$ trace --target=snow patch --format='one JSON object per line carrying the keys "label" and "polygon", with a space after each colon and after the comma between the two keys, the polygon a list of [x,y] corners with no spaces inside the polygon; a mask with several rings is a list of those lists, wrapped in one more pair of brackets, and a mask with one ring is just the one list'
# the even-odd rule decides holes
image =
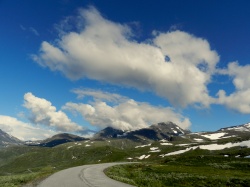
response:
{"label": "snow patch", "polygon": [[191,144],[177,144],[179,145],[175,145],[178,146],[189,146]]}
{"label": "snow patch", "polygon": [[162,145],[174,145],[171,143],[159,143]]}
{"label": "snow patch", "polygon": [[153,151],[148,151],[152,153],[153,152],[161,152],[161,150],[151,150]]}
{"label": "snow patch", "polygon": [[183,135],[184,133],[177,125],[176,128],[182,132]]}
{"label": "snow patch", "polygon": [[147,146],[151,146],[151,144],[147,144],[145,145],[137,146],[134,148],[142,148]]}
{"label": "snow patch", "polygon": [[160,151],[158,147],[151,147],[149,152],[160,152],[161,150]]}
{"label": "snow patch", "polygon": [[[166,154],[159,155],[162,157],[168,156],[172,155],[181,154],[190,150],[193,150],[199,147],[200,149],[211,150],[221,150],[226,148],[237,147],[237,146],[246,147],[250,148],[250,140],[248,140],[246,141],[234,143],[220,144],[212,144],[196,146],[190,147],[183,150],[181,150],[173,152]],[[250,159],[250,154],[249,157]]]}
{"label": "snow patch", "polygon": [[85,147],[88,147],[92,145],[86,144]]}
{"label": "snow patch", "polygon": [[146,159],[150,157],[150,155],[148,155],[144,158]]}
{"label": "snow patch", "polygon": [[183,153],[197,148],[199,146],[195,146],[195,147],[186,148],[185,150],[181,150],[173,152],[166,154],[158,155],[162,157],[174,155],[181,154]]}
{"label": "snow patch", "polygon": [[235,147],[237,146],[246,147],[250,147],[250,140],[246,141],[234,143],[220,144],[201,145],[200,146],[199,145],[200,149],[213,150],[221,150],[227,148]]}
{"label": "snow patch", "polygon": [[137,158],[141,160],[143,159],[146,159],[150,157],[150,155],[141,155],[141,156]]}
{"label": "snow patch", "polygon": [[203,139],[195,138],[194,137],[194,141],[196,141],[200,142],[205,141]]}
{"label": "snow patch", "polygon": [[157,147],[151,147],[150,150],[156,150],[160,148]]}
{"label": "snow patch", "polygon": [[138,158],[138,159],[142,160],[143,159],[147,156],[145,155],[143,155]]}
{"label": "snow patch", "polygon": [[219,139],[223,136],[227,134],[228,133],[223,133],[225,132],[221,133],[215,133],[211,134],[201,135],[202,136],[210,139],[211,140],[215,140]]}
{"label": "snow patch", "polygon": [[237,137],[237,135],[230,135],[232,136],[227,136],[221,137],[221,139],[234,137]]}
{"label": "snow patch", "polygon": [[224,129],[228,130],[243,131],[250,131],[250,123],[248,123],[244,125],[236,126],[232,127],[223,129],[221,130],[226,130]]}

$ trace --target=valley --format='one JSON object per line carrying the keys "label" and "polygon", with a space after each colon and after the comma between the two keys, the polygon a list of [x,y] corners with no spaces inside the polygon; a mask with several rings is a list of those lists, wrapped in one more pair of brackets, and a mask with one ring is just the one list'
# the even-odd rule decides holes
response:
{"label": "valley", "polygon": [[[126,132],[108,127],[97,133],[90,139],[79,137],[65,133],[54,136],[46,140],[38,141],[34,142],[10,143],[0,149],[0,186],[20,186],[25,184],[36,185],[40,179],[66,168],[90,164],[114,162],[140,162],[140,164],[134,164],[130,166],[116,166],[107,172],[112,178],[125,180],[131,184],[135,183],[140,186],[145,186],[144,184],[151,184],[147,180],[155,181],[149,177],[138,183],[138,176],[148,175],[163,181],[167,178],[175,184],[181,176],[181,181],[188,186],[196,186],[186,181],[195,181],[200,178],[204,178],[204,184],[213,184],[211,180],[217,181],[219,175],[224,177],[220,185],[242,186],[249,184],[250,152],[250,135],[249,124],[246,124],[233,127],[224,128],[214,132],[204,132],[194,133],[182,129],[171,122],[154,124],[146,129],[142,129]],[[167,184],[160,182],[158,186],[163,186]],[[130,170],[134,171],[126,174]]]}

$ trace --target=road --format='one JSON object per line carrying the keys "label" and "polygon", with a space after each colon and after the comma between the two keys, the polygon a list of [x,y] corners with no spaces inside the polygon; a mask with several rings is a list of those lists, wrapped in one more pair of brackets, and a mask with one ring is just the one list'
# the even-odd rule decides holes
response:
{"label": "road", "polygon": [[104,174],[103,170],[109,167],[120,164],[128,164],[126,163],[123,162],[119,163],[109,163],[90,165],[85,165],[71,168],[60,171],[52,175],[43,181],[37,186],[40,187],[132,187],[134,186],[130,185],[116,181],[112,179],[111,179]]}

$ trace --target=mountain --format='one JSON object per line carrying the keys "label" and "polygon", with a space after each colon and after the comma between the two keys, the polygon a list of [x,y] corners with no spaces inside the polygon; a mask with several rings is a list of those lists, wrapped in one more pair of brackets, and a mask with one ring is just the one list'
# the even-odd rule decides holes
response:
{"label": "mountain", "polygon": [[12,136],[8,134],[0,129],[0,147],[6,147],[10,145],[18,145],[23,143],[23,142],[15,137]]}
{"label": "mountain", "polygon": [[250,123],[248,123],[246,124],[234,126],[223,128],[222,128],[218,131],[231,131],[246,132],[250,132]]}
{"label": "mountain", "polygon": [[110,127],[107,127],[97,133],[95,134],[93,138],[96,139],[100,139],[113,138],[117,138],[119,136],[123,135],[124,131]]}
{"label": "mountain", "polygon": [[159,140],[164,139],[171,140],[172,138],[173,137],[183,135],[188,133],[191,131],[184,130],[175,124],[171,122],[163,122],[161,123],[155,124],[148,127],[149,128],[144,128],[132,131],[124,131],[110,127],[108,127],[102,130],[98,133],[94,135],[94,139],[99,139],[118,138],[124,138],[134,140],[146,140],[144,139],[153,140]]}
{"label": "mountain", "polygon": [[[93,138],[86,140],[85,138],[69,134],[58,134],[45,140],[38,142],[32,146],[21,145],[17,146],[10,146],[0,149],[0,175],[19,174],[39,171],[47,171],[54,172],[58,170],[78,165],[98,163],[128,161],[142,162],[144,161],[153,163],[153,162],[169,164],[170,163],[175,164],[176,160],[188,162],[184,168],[188,168],[194,164],[188,161],[192,158],[201,165],[208,167],[207,161],[214,161],[211,165],[211,171],[216,168],[226,170],[230,169],[234,170],[236,165],[247,168],[249,164],[249,160],[245,159],[250,157],[250,137],[249,124],[240,125],[221,129],[217,131],[207,132],[200,132],[192,133],[179,127],[175,124],[170,122],[165,123],[158,123],[145,128],[132,131],[124,131],[108,127],[95,134]],[[229,166],[224,164],[225,159],[233,164]],[[5,138],[11,138],[11,136],[4,135]]]}
{"label": "mountain", "polygon": [[63,133],[55,135],[50,138],[46,139],[42,141],[30,142],[26,142],[26,145],[34,146],[49,147],[54,147],[58,145],[70,142],[75,142],[80,141],[87,140],[89,139],[85,138],[75,135],[66,133]]}

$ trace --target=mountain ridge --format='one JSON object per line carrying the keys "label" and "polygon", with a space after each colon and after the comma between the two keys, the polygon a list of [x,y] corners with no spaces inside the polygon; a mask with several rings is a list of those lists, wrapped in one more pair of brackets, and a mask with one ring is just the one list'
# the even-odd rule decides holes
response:
{"label": "mountain ridge", "polygon": [[124,131],[111,127],[107,127],[101,130],[94,134],[93,138],[87,138],[67,133],[63,133],[57,134],[49,138],[43,140],[33,141],[22,141],[15,137],[8,134],[0,129],[0,147],[5,147],[11,145],[23,145],[47,147],[53,147],[64,143],[82,141],[90,139],[93,140],[118,139],[129,139],[135,141],[155,141],[159,140],[164,139],[168,141],[173,141],[177,140],[181,138],[192,137],[196,137],[196,139],[203,139],[209,137],[205,134],[209,134],[211,135],[219,133],[224,133],[225,138],[230,137],[242,136],[246,139],[250,131],[250,123],[245,123],[245,124],[227,127],[222,128],[216,131],[206,132],[202,132],[192,133],[191,131],[183,129],[174,123],[172,122],[160,122],[147,127],[135,130],[129,131]]}
{"label": "mountain ridge", "polygon": [[27,142],[24,143],[27,145],[32,146],[49,147],[54,147],[58,145],[70,142],[76,142],[86,140],[88,140],[88,138],[81,137],[73,134],[65,133],[59,133],[61,134],[57,134],[51,137],[41,141]]}
{"label": "mountain ridge", "polygon": [[96,134],[94,135],[94,139],[99,139],[118,138],[124,138],[136,140],[146,140],[144,139],[152,140],[156,140],[165,139],[170,140],[174,136],[180,136],[189,133],[190,131],[182,129],[182,128],[175,124],[171,122],[162,122],[160,123],[154,124],[146,128],[143,128],[131,131],[124,131],[111,127],[107,127],[102,130]]}
{"label": "mountain ridge", "polygon": [[0,129],[0,147],[6,147],[12,145],[18,145],[22,143],[22,141],[15,137],[7,133]]}

